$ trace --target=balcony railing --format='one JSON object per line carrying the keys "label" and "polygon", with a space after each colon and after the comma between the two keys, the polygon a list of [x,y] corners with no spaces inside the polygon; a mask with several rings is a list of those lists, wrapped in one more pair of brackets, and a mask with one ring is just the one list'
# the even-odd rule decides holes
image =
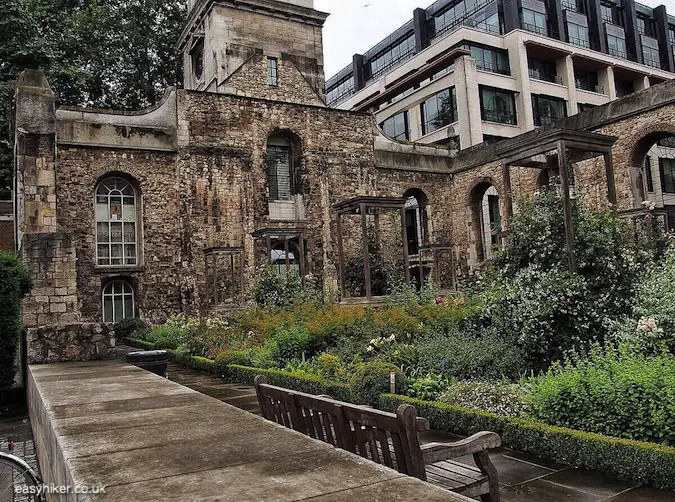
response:
{"label": "balcony railing", "polygon": [[503,123],[501,124],[517,125],[516,114],[514,111],[503,110],[493,109],[483,109],[483,120],[490,122]]}
{"label": "balcony railing", "polygon": [[580,80],[575,80],[575,87],[578,89],[596,93],[601,94],[605,94],[605,90],[603,86],[595,84]]}
{"label": "balcony railing", "polygon": [[577,46],[586,48],[590,48],[590,44],[589,40],[570,37],[569,39],[569,43],[570,43]]}
{"label": "balcony railing", "polygon": [[579,12],[576,1],[572,0],[561,0],[561,5],[563,10],[569,10],[575,12]]}
{"label": "balcony railing", "polygon": [[495,73],[506,75],[510,75],[510,69],[507,67],[505,68],[502,66],[489,61],[481,60],[476,60],[476,65],[478,69]]}
{"label": "balcony railing", "polygon": [[611,48],[612,47],[608,48],[608,53],[611,55],[625,59],[627,59],[627,54],[626,52],[619,49]]}
{"label": "balcony railing", "polygon": [[529,68],[529,74],[530,78],[543,81],[554,83],[559,85],[563,85],[563,81],[562,77],[552,73],[544,72],[538,69]]}
{"label": "balcony railing", "polygon": [[416,51],[416,50],[413,46],[405,51],[400,53],[396,58],[394,58],[389,62],[373,71],[371,68],[372,72],[368,82],[372,81],[376,79],[383,74],[388,72],[412,58]]}
{"label": "balcony railing", "polygon": [[547,31],[546,27],[542,27],[538,26],[528,23],[522,23],[522,29],[523,29],[530,32],[535,33],[542,35],[547,36]]}

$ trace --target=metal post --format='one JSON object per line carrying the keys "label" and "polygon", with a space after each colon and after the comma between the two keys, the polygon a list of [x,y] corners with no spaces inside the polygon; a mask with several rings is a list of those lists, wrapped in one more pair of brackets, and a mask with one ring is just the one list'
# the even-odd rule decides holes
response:
{"label": "metal post", "polygon": [[402,207],[400,211],[401,218],[402,234],[404,256],[405,278],[406,284],[410,284],[410,269],[408,249],[408,239],[407,232],[405,211],[405,207]]}
{"label": "metal post", "polygon": [[570,185],[569,175],[567,167],[567,160],[566,143],[563,141],[559,141],[557,146],[558,154],[558,160],[559,174],[562,182],[563,200],[563,206],[565,222],[565,232],[569,271],[573,273],[576,272],[576,262],[574,246],[574,233],[571,202],[569,194]]}
{"label": "metal post", "polygon": [[360,206],[363,246],[364,274],[366,290],[366,296],[369,301],[372,297],[372,293],[371,274],[370,267],[369,246],[367,228],[367,221],[366,204],[361,202]]}
{"label": "metal post", "polygon": [[287,277],[290,276],[290,266],[289,253],[289,249],[288,236],[284,237],[284,241],[285,263],[285,268],[287,276]]}

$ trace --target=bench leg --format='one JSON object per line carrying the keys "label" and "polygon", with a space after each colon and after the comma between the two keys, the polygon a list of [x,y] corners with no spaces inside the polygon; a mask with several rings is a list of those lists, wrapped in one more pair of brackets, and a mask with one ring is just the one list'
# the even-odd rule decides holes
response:
{"label": "bench leg", "polygon": [[481,502],[500,502],[498,475],[497,471],[490,459],[487,451],[482,451],[474,454],[474,459],[478,468],[480,469],[482,473],[488,476],[489,484],[489,493],[481,496]]}

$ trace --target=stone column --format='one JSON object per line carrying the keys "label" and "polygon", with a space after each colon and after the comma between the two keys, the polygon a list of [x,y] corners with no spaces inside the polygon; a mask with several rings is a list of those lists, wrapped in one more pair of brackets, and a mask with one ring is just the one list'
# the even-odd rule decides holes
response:
{"label": "stone column", "polygon": [[598,79],[599,83],[604,89],[606,94],[611,101],[617,99],[616,88],[613,67],[609,66],[605,68],[598,71]]}
{"label": "stone column", "polygon": [[568,115],[570,116],[578,113],[578,105],[573,63],[572,57],[568,55],[556,61],[556,65],[558,74],[562,79],[565,86],[567,86],[568,92]]}
{"label": "stone column", "polygon": [[458,132],[460,139],[462,149],[481,143],[483,141],[481,112],[479,91],[477,82],[476,67],[475,60],[469,56],[463,56],[455,60],[456,92],[458,107]]}

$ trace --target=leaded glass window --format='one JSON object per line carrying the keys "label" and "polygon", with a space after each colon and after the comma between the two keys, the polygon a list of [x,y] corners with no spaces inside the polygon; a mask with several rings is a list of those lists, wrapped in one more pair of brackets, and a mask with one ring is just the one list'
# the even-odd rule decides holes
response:
{"label": "leaded glass window", "polygon": [[137,221],[138,209],[136,193],[132,185],[126,180],[116,177],[111,177],[103,180],[98,186],[96,193],[96,225],[97,265],[102,266],[134,266],[138,265],[137,234]]}
{"label": "leaded glass window", "polygon": [[135,296],[133,288],[127,281],[121,280],[113,280],[105,285],[102,293],[103,313],[103,319],[105,323],[117,323],[124,319],[135,318]]}

